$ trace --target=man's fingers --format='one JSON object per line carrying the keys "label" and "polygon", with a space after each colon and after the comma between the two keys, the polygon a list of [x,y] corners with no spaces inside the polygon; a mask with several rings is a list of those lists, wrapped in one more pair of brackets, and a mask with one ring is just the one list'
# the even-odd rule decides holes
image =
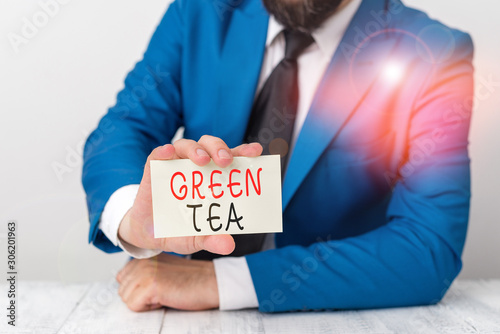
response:
{"label": "man's fingers", "polygon": [[148,156],[146,164],[144,170],[143,179],[143,181],[145,177],[148,182],[149,182],[150,178],[150,161],[153,160],[167,160],[176,159],[177,157],[174,146],[170,144],[169,144],[155,148],[149,156]]}
{"label": "man's fingers", "polygon": [[222,139],[207,135],[203,135],[198,142],[208,153],[215,163],[218,166],[222,168],[229,166],[232,162],[233,157],[230,149]]}
{"label": "man's fingers", "polygon": [[155,304],[146,305],[146,310],[144,311],[150,311],[159,309],[163,307],[164,306],[158,303],[157,303]]}
{"label": "man's fingers", "polygon": [[127,282],[126,282],[119,287],[119,294],[124,302],[129,303],[135,293],[137,293],[137,289],[140,289],[143,284],[144,286],[144,277],[140,275],[142,274],[141,273],[134,273],[134,277]]}
{"label": "man's fingers", "polygon": [[167,145],[160,146],[154,149],[148,158],[148,162],[151,160],[168,160],[176,158],[174,145],[169,144],[165,144]]}
{"label": "man's fingers", "polygon": [[235,246],[234,240],[231,235],[214,235],[212,236],[179,237],[165,238],[157,239],[160,243],[159,245],[162,250],[168,252],[175,252],[179,254],[191,254],[203,250],[218,254],[225,255],[229,254],[234,250]]}
{"label": "man's fingers", "polygon": [[203,166],[210,162],[210,156],[204,148],[204,147],[195,141],[186,139],[180,139],[174,143],[175,152],[179,158],[184,159],[188,158],[189,159],[199,166]]}
{"label": "man's fingers", "polygon": [[256,157],[261,155],[263,150],[261,144],[257,143],[252,143],[248,144],[243,144],[234,148],[231,150],[233,155],[233,156],[252,157]]}
{"label": "man's fingers", "polygon": [[[202,249],[215,254],[227,255],[233,252],[235,247],[235,243],[233,237],[230,235],[214,235],[210,236],[206,236],[202,237],[201,244]],[[200,238],[199,236],[195,238]]]}
{"label": "man's fingers", "polygon": [[151,299],[151,287],[142,285],[137,285],[133,290],[127,291],[126,297],[122,297],[124,301],[129,308],[131,310],[135,312],[141,312],[151,310],[150,304],[149,300]]}
{"label": "man's fingers", "polygon": [[124,282],[127,278],[132,270],[137,264],[138,261],[136,260],[131,260],[127,262],[127,263],[118,273],[116,277],[117,281],[120,283]]}

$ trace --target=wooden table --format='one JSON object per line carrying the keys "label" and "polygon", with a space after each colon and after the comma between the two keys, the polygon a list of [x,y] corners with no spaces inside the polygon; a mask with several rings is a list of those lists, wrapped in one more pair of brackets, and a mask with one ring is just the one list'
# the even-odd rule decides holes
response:
{"label": "wooden table", "polygon": [[0,309],[4,310],[1,318],[0,333],[93,333],[111,334],[116,333],[265,333],[445,333],[500,333],[500,280],[459,281],[454,284],[441,303],[433,306],[363,311],[309,312],[274,314],[262,314],[255,310],[224,312],[217,311],[197,312],[184,312],[164,309],[143,313],[135,313],[127,309],[117,294],[117,283],[111,281],[89,284],[75,284],[67,285],[51,282],[20,282],[17,288],[19,294],[16,327],[8,326],[5,314],[7,304],[6,285],[2,285]]}

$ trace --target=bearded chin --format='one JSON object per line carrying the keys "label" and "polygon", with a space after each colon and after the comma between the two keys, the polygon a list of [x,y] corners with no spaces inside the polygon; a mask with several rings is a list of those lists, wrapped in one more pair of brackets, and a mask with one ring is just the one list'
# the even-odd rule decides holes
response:
{"label": "bearded chin", "polygon": [[311,32],[320,26],[328,17],[334,13],[343,0],[262,0],[265,7],[269,13],[275,17],[275,19],[287,29],[294,30],[298,30],[306,32]]}

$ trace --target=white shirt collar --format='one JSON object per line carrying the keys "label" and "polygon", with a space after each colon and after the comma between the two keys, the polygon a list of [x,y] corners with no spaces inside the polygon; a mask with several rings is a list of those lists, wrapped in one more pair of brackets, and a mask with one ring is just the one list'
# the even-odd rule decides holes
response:
{"label": "white shirt collar", "polygon": [[[333,43],[333,40],[340,40],[344,34],[358,9],[362,1],[363,0],[350,0],[347,4],[331,16],[317,29],[312,34],[314,39],[322,53],[331,57],[334,53],[337,45]],[[269,20],[267,37],[266,42],[266,47],[269,47],[280,33],[285,29],[280,23],[276,21],[275,17],[271,15]],[[331,38],[335,36],[338,38]]]}
{"label": "white shirt collar", "polygon": [[284,29],[284,28],[280,23],[276,21],[275,17],[272,14],[269,19],[269,20],[266,43],[266,48],[270,46],[276,38]]}

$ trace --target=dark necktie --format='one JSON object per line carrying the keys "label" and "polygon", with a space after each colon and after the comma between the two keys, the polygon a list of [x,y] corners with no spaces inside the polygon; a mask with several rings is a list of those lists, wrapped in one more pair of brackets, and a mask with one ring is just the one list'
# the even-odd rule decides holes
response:
{"label": "dark necktie", "polygon": [[[274,154],[281,154],[281,169],[283,177],[289,156],[289,148],[292,136],[297,111],[299,94],[298,83],[298,70],[297,57],[314,41],[311,35],[297,31],[285,31],[285,56],[268,77],[252,108],[244,140],[246,143],[259,142],[263,147],[263,155]],[[248,235],[233,235],[237,247],[229,256],[242,256],[260,251],[263,245],[266,234],[252,234]],[[202,251],[192,255],[192,259],[211,260],[221,256]]]}
{"label": "dark necktie", "polygon": [[298,70],[297,57],[310,45],[314,42],[312,35],[297,31],[285,31],[286,46],[284,59],[277,65],[265,83],[260,93],[254,103],[250,117],[245,137],[247,142],[259,142],[264,148],[263,155],[272,154],[279,154],[281,157],[281,163],[282,179],[285,171],[289,156],[289,149],[294,127],[298,104],[299,93],[298,84]]}

